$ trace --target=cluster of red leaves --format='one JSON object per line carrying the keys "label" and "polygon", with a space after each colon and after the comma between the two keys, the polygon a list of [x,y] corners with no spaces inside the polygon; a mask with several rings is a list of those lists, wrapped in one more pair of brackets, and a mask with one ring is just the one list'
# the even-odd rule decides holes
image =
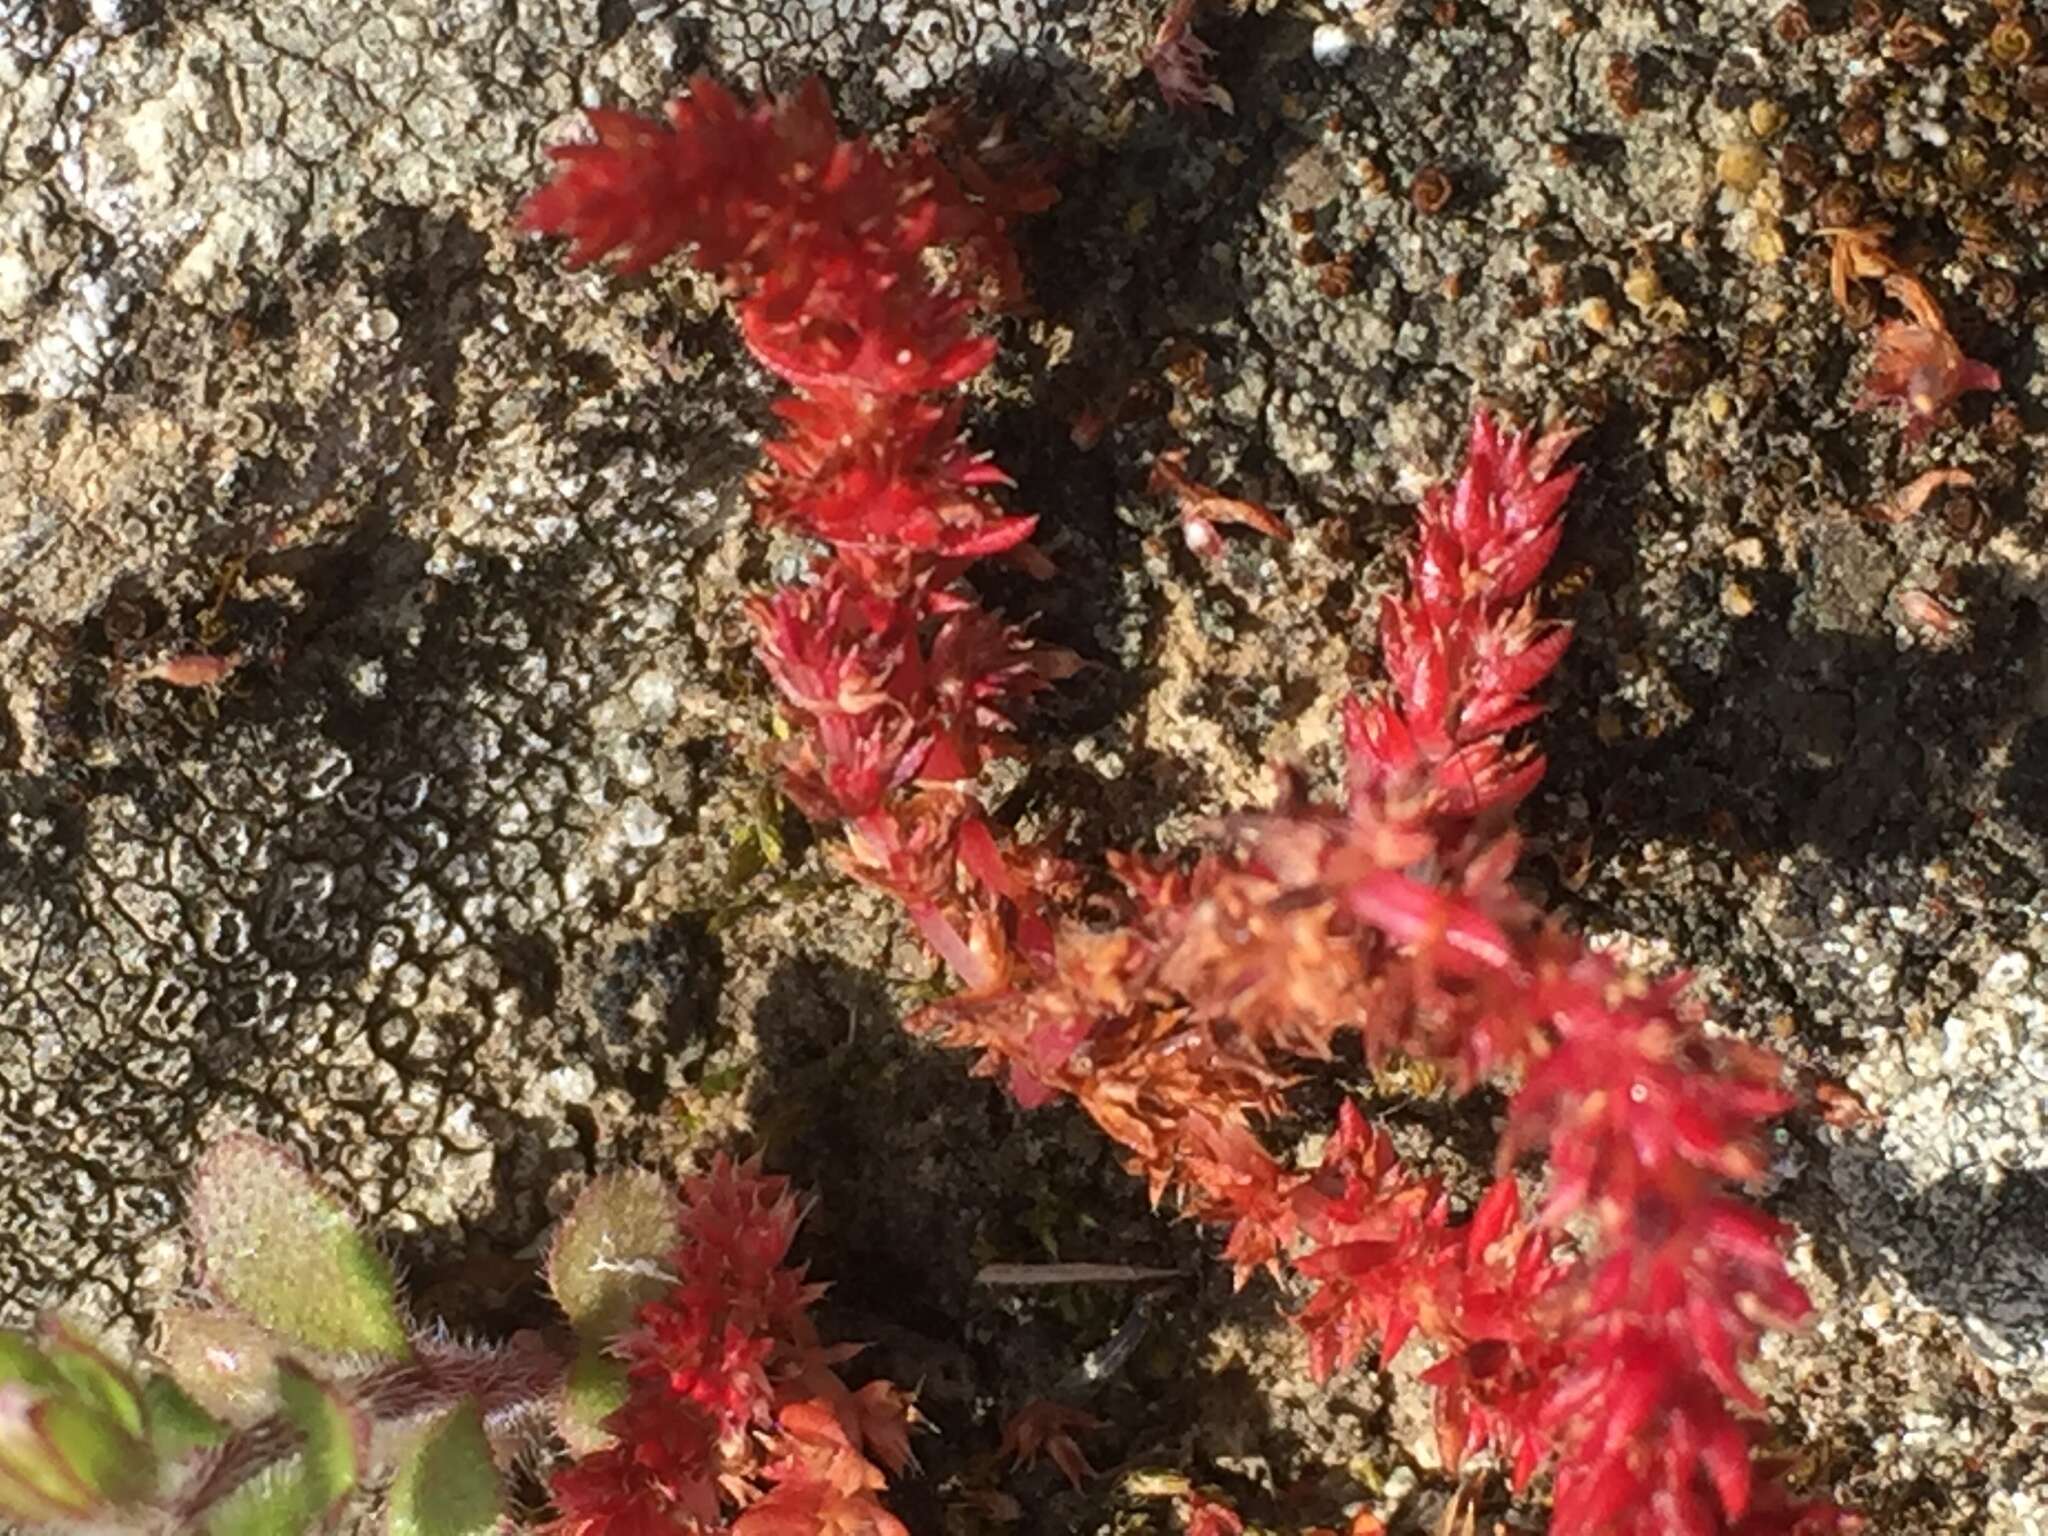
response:
{"label": "cluster of red leaves", "polygon": [[[1014,296],[1020,283],[1004,220],[1037,204],[1036,189],[1028,183],[1000,186],[972,159],[955,175],[927,143],[894,157],[839,134],[824,87],[812,79],[787,98],[745,102],[701,74],[669,105],[667,122],[606,108],[588,114],[597,142],[555,147],[559,173],[527,202],[521,220],[528,229],[572,238],[571,264],[614,255],[624,271],[644,269],[686,246],[698,267],[720,275],[734,288],[744,340],[763,363],[799,389],[912,396],[951,388],[988,365],[995,343],[969,334],[968,319],[986,301]],[[957,272],[943,285],[923,265],[923,252],[944,247],[956,254]]]}
{"label": "cluster of red leaves", "polygon": [[774,407],[785,425],[754,485],[762,520],[816,537],[832,550],[807,581],[750,604],[761,654],[794,729],[785,764],[790,795],[811,817],[845,825],[842,861],[853,875],[900,898],[933,948],[966,979],[989,984],[1011,943],[1045,941],[1034,891],[1062,877],[1054,862],[1002,851],[968,785],[1010,731],[1017,704],[1077,663],[983,610],[958,578],[971,561],[996,555],[1043,561],[1026,546],[1036,519],[1007,512],[991,495],[1008,477],[961,439],[959,400],[941,398],[989,365],[996,343],[970,326],[977,313],[1016,300],[1021,285],[1006,223],[1053,200],[1050,186],[997,137],[944,153],[927,137],[894,154],[838,131],[820,84],[746,104],[701,75],[669,109],[667,123],[610,111],[591,114],[598,141],[554,150],[562,171],[527,203],[527,227],[572,237],[574,261],[616,253],[624,267],[643,267],[682,247],[731,287],[748,348],[796,391]]}
{"label": "cluster of red leaves", "polygon": [[1234,112],[1233,98],[1225,88],[1208,77],[1208,61],[1216,51],[1193,32],[1192,21],[1196,0],[1171,0],[1143,61],[1153,75],[1163,100],[1177,109],[1195,109],[1205,106],[1215,106],[1227,114]]}
{"label": "cluster of red leaves", "polygon": [[785,1182],[721,1160],[707,1176],[686,1183],[671,1288],[646,1305],[616,1348],[627,1364],[628,1400],[604,1422],[615,1443],[564,1466],[552,1478],[556,1536],[684,1536],[729,1530],[735,1536],[905,1536],[905,1529],[876,1497],[886,1478],[910,1465],[908,1397],[886,1381],[850,1391],[832,1368],[854,1350],[821,1345],[808,1312],[822,1290],[786,1259],[801,1213]]}
{"label": "cluster of red leaves", "polygon": [[[972,313],[1016,292],[1004,220],[1051,195],[1028,175],[1005,184],[970,157],[956,173],[923,145],[892,157],[837,133],[817,88],[747,107],[700,79],[662,125],[609,113],[528,211],[532,226],[574,236],[580,258],[616,250],[640,265],[686,242],[734,287],[747,344],[798,391],[758,487],[763,515],[832,547],[814,580],[753,605],[762,654],[793,724],[789,789],[809,814],[844,824],[846,867],[896,896],[967,989],[914,1021],[1003,1073],[1026,1105],[1068,1094],[1126,1150],[1131,1168],[1198,1218],[1224,1225],[1236,1274],[1292,1272],[1311,1292],[1301,1316],[1318,1372],[1339,1370],[1371,1346],[1390,1359],[1412,1332],[1432,1343],[1444,1457],[1498,1452],[1520,1482],[1554,1467],[1556,1529],[1568,1536],[1810,1536],[1848,1524],[1832,1506],[1794,1503],[1751,1461],[1753,1396],[1741,1377],[1766,1321],[1796,1321],[1809,1305],[1779,1254],[1780,1228],[1733,1193],[1761,1172],[1760,1126],[1786,1106],[1772,1058],[1711,1032],[1674,982],[1639,978],[1563,929],[1514,890],[1513,810],[1542,777],[1542,757],[1508,738],[1541,712],[1533,697],[1569,641],[1533,604],[1576,472],[1557,467],[1570,434],[1531,439],[1476,418],[1462,476],[1425,496],[1407,587],[1379,615],[1385,686],[1346,709],[1349,780],[1343,805],[1317,804],[1290,778],[1274,811],[1231,822],[1219,848],[1185,865],[1121,859],[1122,911],[1088,925],[1068,917],[1074,876],[1057,858],[1000,838],[969,787],[1023,698],[1073,666],[978,607],[956,578],[973,558],[1028,555],[1032,521],[1005,513],[989,494],[1005,477],[959,441],[957,404],[933,399],[987,366],[994,344],[970,332]],[[1462,1221],[1443,1188],[1400,1167],[1386,1138],[1347,1110],[1319,1168],[1287,1169],[1260,1142],[1302,1060],[1328,1058],[1347,1032],[1376,1060],[1394,1051],[1512,1089],[1500,1181]],[[1526,1213],[1507,1165],[1537,1147],[1549,1152],[1551,1183],[1540,1209]]]}
{"label": "cluster of red leaves", "polygon": [[[1200,1491],[1191,1491],[1185,1502],[1185,1536],[1243,1536],[1247,1528],[1243,1519],[1229,1504]],[[1384,1525],[1371,1512],[1359,1511],[1347,1524],[1345,1536],[1386,1536]],[[1317,1526],[1304,1531],[1301,1536],[1339,1536],[1329,1527]],[[1438,1528],[1447,1533],[1454,1528],[1447,1521]]]}
{"label": "cluster of red leaves", "polygon": [[1997,369],[1965,355],[1949,328],[1940,305],[1923,281],[1891,255],[1886,242],[1893,231],[1885,224],[1825,228],[1819,232],[1832,238],[1831,289],[1839,308],[1850,309],[1850,284],[1863,279],[1876,279],[1905,312],[1907,319],[1887,319],[1877,328],[1870,370],[1857,404],[1859,408],[1896,408],[1903,414],[1905,441],[1909,446],[1925,437],[1966,392],[1997,392],[2003,385]]}
{"label": "cluster of red leaves", "polygon": [[[1576,473],[1556,467],[1569,438],[1504,435],[1481,413],[1459,481],[1425,496],[1406,588],[1379,615],[1385,687],[1347,708],[1348,792],[1341,806],[1317,805],[1290,779],[1275,810],[1231,822],[1223,847],[1184,867],[1122,863],[1128,906],[1115,926],[1059,925],[1046,963],[928,1010],[921,1023],[1005,1072],[1033,1099],[1067,1093],[1127,1150],[1132,1169],[1202,1219],[1223,1223],[1240,1280],[1259,1267],[1291,1272],[1311,1289],[1300,1316],[1318,1375],[1343,1368],[1373,1346],[1389,1361],[1413,1333],[1431,1341],[1441,1451],[1449,1465],[1482,1448],[1502,1456],[1518,1486],[1554,1468],[1554,1529],[1574,1536],[1821,1532],[1846,1523],[1831,1506],[1793,1503],[1751,1465],[1753,1395],[1741,1377],[1766,1321],[1796,1322],[1809,1308],[1780,1255],[1781,1228],[1732,1192],[1762,1172],[1761,1126],[1788,1105],[1768,1055],[1710,1032],[1675,982],[1642,979],[1563,929],[1514,890],[1513,809],[1541,778],[1542,758],[1506,738],[1540,711],[1530,695],[1559,661],[1569,634],[1537,617],[1530,594],[1558,541],[1558,517]],[[1347,1032],[1376,1060],[1392,1052],[1442,1065],[1461,1086],[1491,1079],[1512,1088],[1499,1180],[1463,1220],[1441,1186],[1402,1169],[1388,1140],[1348,1107],[1318,1169],[1294,1172],[1270,1156],[1254,1130],[1279,1109],[1291,1058],[1326,1059]],[[1540,1210],[1526,1213],[1509,1165],[1532,1147],[1548,1151],[1551,1184]]]}

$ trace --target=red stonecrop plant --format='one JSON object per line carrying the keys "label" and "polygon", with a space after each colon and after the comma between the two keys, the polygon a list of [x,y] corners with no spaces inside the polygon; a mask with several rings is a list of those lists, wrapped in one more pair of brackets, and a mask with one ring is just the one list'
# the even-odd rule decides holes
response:
{"label": "red stonecrop plant", "polygon": [[[639,267],[682,245],[732,286],[748,346],[797,391],[757,488],[762,515],[830,546],[811,580],[753,604],[761,652],[793,726],[786,783],[803,810],[844,827],[844,866],[895,896],[965,988],[912,1022],[1001,1072],[1026,1106],[1067,1094],[1126,1150],[1131,1168],[1197,1218],[1223,1225],[1239,1282],[1261,1268],[1298,1279],[1313,1370],[1327,1376],[1375,1347],[1386,1362],[1415,1334],[1431,1343],[1443,1459],[1497,1453],[1519,1487],[1551,1468],[1555,1530],[1568,1536],[1807,1536],[1851,1523],[1830,1505],[1794,1502],[1754,1456],[1757,1400],[1742,1377],[1767,1323],[1796,1323],[1810,1307],[1779,1252],[1784,1230],[1735,1192],[1763,1174],[1762,1126],[1789,1105],[1773,1057],[1709,1029],[1677,980],[1644,978],[1575,935],[1516,891],[1514,812],[1545,771],[1540,753],[1510,736],[1542,712],[1533,695],[1566,650],[1568,628],[1539,616],[1534,595],[1578,471],[1559,467],[1573,434],[1511,435],[1478,414],[1458,481],[1426,494],[1406,586],[1380,610],[1381,689],[1346,705],[1347,787],[1341,804],[1317,803],[1291,774],[1275,809],[1226,822],[1218,848],[1185,862],[1120,858],[1117,910],[1077,921],[1073,869],[1000,833],[970,789],[984,758],[1010,741],[1017,705],[1074,665],[982,609],[958,577],[972,559],[1026,551],[1034,520],[1007,512],[989,494],[1007,479],[960,440],[957,389],[993,358],[971,317],[1018,294],[1005,221],[1051,195],[1030,175],[1004,183],[971,158],[949,170],[928,145],[893,156],[837,134],[818,88],[746,106],[699,78],[662,123],[602,113],[596,145],[559,150],[564,172],[528,206],[527,224]],[[1387,1138],[1347,1104],[1317,1167],[1288,1168],[1259,1139],[1306,1061],[1328,1060],[1347,1033],[1376,1061],[1395,1052],[1510,1091],[1498,1179],[1463,1218],[1440,1183],[1402,1169]],[[1543,1200],[1526,1210],[1511,1164],[1540,1147],[1551,1171]]]}
{"label": "red stonecrop plant", "polygon": [[823,1289],[785,1262],[801,1213],[785,1182],[721,1160],[708,1176],[685,1183],[674,1244],[658,1288],[611,1348],[625,1363],[625,1401],[600,1421],[610,1440],[556,1471],[551,1484],[558,1536],[644,1536],[729,1530],[736,1536],[907,1536],[877,1497],[887,1477],[910,1466],[908,1397],[884,1380],[850,1391],[832,1369],[855,1349],[821,1346],[808,1313]]}
{"label": "red stonecrop plant", "polygon": [[687,243],[698,266],[721,275],[735,295],[742,334],[755,356],[797,391],[775,407],[786,426],[755,486],[762,520],[819,538],[833,551],[813,580],[751,604],[762,656],[796,728],[787,766],[788,792],[809,815],[845,826],[842,859],[852,874],[899,897],[932,947],[960,974],[986,985],[1000,980],[997,911],[1032,908],[1022,892],[1045,871],[1012,867],[967,786],[1010,731],[1015,705],[1075,664],[983,610],[957,578],[973,560],[1020,551],[1036,520],[1008,513],[988,494],[1008,477],[961,441],[959,400],[943,398],[990,364],[996,342],[969,329],[975,312],[1014,301],[1022,290],[1006,220],[1049,203],[1052,191],[996,140],[946,161],[924,141],[893,157],[837,132],[822,87],[812,80],[788,99],[745,104],[700,75],[660,122],[610,111],[592,115],[598,142],[555,149],[563,171],[526,205],[528,228],[571,236],[576,261],[610,253],[637,269]]}

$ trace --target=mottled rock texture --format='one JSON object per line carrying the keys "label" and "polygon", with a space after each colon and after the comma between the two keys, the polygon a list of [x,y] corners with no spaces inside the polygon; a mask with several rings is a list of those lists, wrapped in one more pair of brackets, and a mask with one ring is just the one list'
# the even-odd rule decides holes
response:
{"label": "mottled rock texture", "polygon": [[[1594,424],[1556,598],[1581,628],[1544,732],[1555,767],[1532,811],[1536,877],[1570,920],[1698,977],[1724,1020],[1868,1105],[1869,1121],[1788,1121],[1777,1190],[1822,1316],[1767,1362],[1788,1449],[1892,1532],[2048,1533],[2048,647],[2040,458],[2048,79],[1993,56],[1991,4],[1811,5],[1811,36],[1753,0],[1405,0],[1200,11],[1236,116],[1168,114],[1138,64],[1157,15],[1130,0],[693,0],[680,4],[0,0],[0,1204],[0,1315],[64,1301],[132,1335],[181,1280],[180,1190],[198,1142],[232,1124],[287,1138],[344,1181],[410,1268],[422,1308],[479,1330],[536,1320],[521,1264],[576,1183],[599,1163],[748,1142],[822,1192],[812,1240],[841,1318],[942,1425],[905,1516],[934,1531],[961,1488],[985,1486],[1000,1410],[1060,1384],[1132,1314],[1125,1294],[990,1295],[969,1281],[988,1258],[1184,1263],[1201,1278],[1157,1301],[1149,1340],[1091,1402],[1112,1424],[1089,1448],[1114,1474],[1076,1496],[1043,1471],[1011,1481],[1035,1530],[1147,1528],[1146,1466],[1213,1480],[1281,1520],[1374,1500],[1424,1530],[1447,1492],[1407,1385],[1311,1388],[1269,1288],[1236,1297],[1069,1115],[1022,1116],[893,1023],[932,984],[927,963],[767,791],[768,710],[737,603],[802,558],[747,523],[745,485],[771,393],[692,278],[570,276],[507,221],[581,103],[652,106],[699,66],[750,85],[822,70],[851,122],[886,131],[959,92],[1061,154],[1064,201],[1025,236],[1036,311],[1012,320],[973,428],[1017,477],[1063,579],[995,581],[995,599],[1099,662],[1035,718],[1003,804],[1027,824],[1067,816],[1080,848],[1184,839],[1219,810],[1256,802],[1273,755],[1331,767],[1331,714],[1422,482],[1444,473],[1472,398]],[[1909,452],[1892,421],[1853,409],[1867,341],[1828,297],[1822,224],[1880,221],[2008,388]],[[1203,477],[1279,508],[1298,536],[1199,566],[1143,491],[1148,455],[1182,441]],[[1485,1102],[1449,1108],[1391,1074],[1374,1094],[1408,1152],[1469,1180],[1487,1143]],[[1869,509],[1938,464],[1975,474],[1904,523]],[[235,658],[217,688],[178,688],[150,674],[189,655]],[[1116,418],[1086,451],[1068,433],[1084,411]]]}

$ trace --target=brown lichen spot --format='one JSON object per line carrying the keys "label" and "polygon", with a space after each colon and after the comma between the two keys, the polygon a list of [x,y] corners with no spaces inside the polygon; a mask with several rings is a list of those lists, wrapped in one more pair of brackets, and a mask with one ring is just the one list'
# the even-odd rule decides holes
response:
{"label": "brown lichen spot", "polygon": [[1450,179],[1441,166],[1432,164],[1421,169],[1412,182],[1410,192],[1411,200],[1417,211],[1426,216],[1432,216],[1442,211],[1450,201],[1454,190]]}
{"label": "brown lichen spot", "polygon": [[1608,94],[1618,113],[1626,120],[1636,116],[1642,111],[1640,69],[1633,57],[1622,52],[1609,55],[1605,70],[1605,83]]}
{"label": "brown lichen spot", "polygon": [[2048,203],[2048,174],[2039,166],[2029,164],[2016,167],[2007,179],[2005,190],[2005,199],[2015,212],[2024,216],[2032,214]]}
{"label": "brown lichen spot", "polygon": [[[1950,495],[1943,504],[1940,518],[1945,529],[1953,537],[1964,542],[1975,543],[1981,538],[1988,524],[1988,518],[1982,502],[1973,495],[1959,493]],[[1993,412],[1992,421],[1994,427],[2000,416],[2010,411],[2010,407],[2003,407]]]}
{"label": "brown lichen spot", "polygon": [[[1965,106],[1973,117],[1995,126],[2003,125],[2011,116],[2011,97],[1987,83],[1980,87],[1972,84],[1965,97]],[[1985,72],[1974,72],[1980,75]]]}
{"label": "brown lichen spot", "polygon": [[1918,167],[1908,159],[1886,159],[1877,166],[1874,179],[1881,194],[1891,201],[1902,202],[1911,199],[1920,187],[1921,177]]}
{"label": "brown lichen spot", "polygon": [[1992,162],[1989,149],[1983,140],[1975,135],[1964,135],[1951,144],[1945,158],[1948,175],[1957,187],[1965,191],[1973,191],[1982,187],[1991,176]]}
{"label": "brown lichen spot", "polygon": [[2038,48],[2038,40],[2032,25],[2018,16],[2007,16],[1993,26],[1986,40],[1986,52],[1995,63],[2005,68],[2018,68],[2031,62]]}
{"label": "brown lichen spot", "polygon": [[2003,402],[1994,407],[1987,421],[1986,436],[1998,448],[2011,448],[2018,445],[2025,434],[2024,418],[2017,407],[2009,402]]}
{"label": "brown lichen spot", "polygon": [[1845,114],[1838,125],[1838,136],[1843,146],[1850,154],[1860,156],[1872,152],[1882,139],[1883,127],[1881,119],[1873,112],[1866,109],[1856,109]]}
{"label": "brown lichen spot", "polygon": [[1777,165],[1781,178],[1790,185],[1809,190],[1820,182],[1823,170],[1819,157],[1810,147],[1802,143],[1794,142],[1783,145],[1779,152]]}
{"label": "brown lichen spot", "polygon": [[1163,350],[1160,363],[1161,371],[1174,387],[1189,398],[1200,400],[1209,398],[1213,392],[1208,377],[1208,354],[1198,343],[1186,338],[1176,338]]}
{"label": "brown lichen spot", "polygon": [[2019,303],[2019,288],[2012,274],[2002,269],[1992,269],[1984,274],[1976,286],[1976,297],[1985,314],[1994,319],[2000,319],[2012,313]]}
{"label": "brown lichen spot", "polygon": [[1844,179],[1832,182],[1823,190],[1815,204],[1815,217],[1818,224],[1824,227],[1851,227],[1857,224],[1863,211],[1865,198],[1862,188],[1853,182]]}
{"label": "brown lichen spot", "polygon": [[2009,246],[1994,215],[1987,208],[1972,205],[1957,212],[1952,221],[1961,242],[1960,251],[1967,259],[1984,260],[2008,253]]}
{"label": "brown lichen spot", "polygon": [[1651,352],[1643,364],[1643,380],[1652,393],[1669,398],[1677,398],[1693,394],[1703,385],[1712,372],[1712,359],[1703,345],[1691,339],[1680,337],[1666,341]]}
{"label": "brown lichen spot", "polygon": [[1886,57],[1911,69],[1929,64],[1936,54],[1948,41],[1946,35],[1931,25],[1909,14],[1901,14],[1885,31],[1882,48]]}

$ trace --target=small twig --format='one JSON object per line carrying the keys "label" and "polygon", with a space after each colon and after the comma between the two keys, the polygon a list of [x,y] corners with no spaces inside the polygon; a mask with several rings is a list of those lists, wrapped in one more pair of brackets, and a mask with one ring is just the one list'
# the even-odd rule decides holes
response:
{"label": "small twig", "polygon": [[1012,1287],[1034,1287],[1079,1284],[1123,1284],[1152,1282],[1180,1278],[1184,1272],[1176,1269],[1105,1263],[996,1263],[983,1266],[974,1277],[978,1285]]}
{"label": "small twig", "polygon": [[1063,1398],[1085,1395],[1122,1369],[1137,1352],[1151,1326],[1157,1306],[1155,1294],[1139,1295],[1129,1314],[1109,1340],[1088,1354],[1055,1385],[1053,1396]]}

